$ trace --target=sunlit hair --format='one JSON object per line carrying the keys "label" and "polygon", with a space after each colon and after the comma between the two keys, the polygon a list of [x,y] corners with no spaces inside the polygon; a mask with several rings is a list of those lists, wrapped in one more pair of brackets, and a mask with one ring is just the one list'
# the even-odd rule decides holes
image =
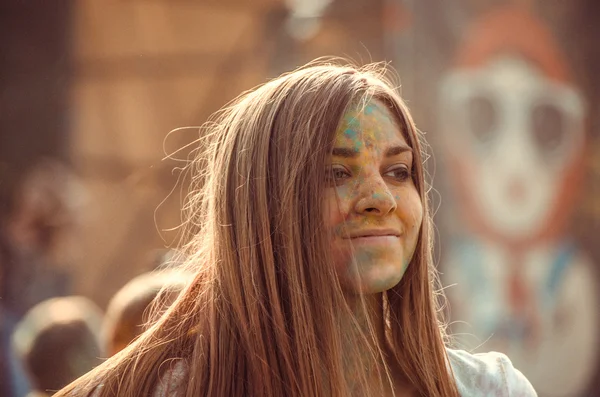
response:
{"label": "sunlit hair", "polygon": [[[326,166],[332,150],[335,133],[345,111],[352,106],[362,106],[375,97],[391,108],[406,139],[414,150],[414,181],[422,201],[425,215],[415,254],[400,283],[382,295],[387,339],[396,362],[421,396],[459,396],[446,358],[442,324],[438,318],[435,271],[432,262],[432,229],[424,175],[421,137],[405,105],[384,75],[387,70],[381,64],[362,67],[342,66],[336,61],[318,61],[275,79],[238,97],[207,125],[203,149],[191,166],[194,192],[187,206],[189,242],[184,247],[188,267],[196,271],[195,279],[165,315],[135,343],[57,395],[83,395],[103,383],[98,396],[148,396],[159,385],[162,374],[182,358],[189,370],[181,391],[184,396],[370,396],[366,372],[382,352],[359,355],[374,337],[361,331],[356,315],[348,305],[335,272],[322,215]],[[380,382],[387,382],[389,373],[379,375]],[[347,376],[348,368],[358,369],[354,376]],[[348,333],[356,337],[348,342]]]}

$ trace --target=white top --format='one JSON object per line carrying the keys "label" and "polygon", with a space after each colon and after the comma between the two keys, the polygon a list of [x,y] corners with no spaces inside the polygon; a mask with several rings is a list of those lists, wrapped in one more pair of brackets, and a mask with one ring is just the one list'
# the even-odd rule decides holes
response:
{"label": "white top", "polygon": [[[472,354],[462,350],[447,349],[449,360],[455,377],[458,390],[461,397],[538,397],[531,384],[519,370],[515,369],[506,355],[496,352]],[[184,360],[178,360],[172,363],[172,367],[164,375],[154,391],[152,397],[171,397],[176,396],[181,392],[183,384],[187,378],[187,367]],[[91,396],[97,395],[98,389]]]}
{"label": "white top", "polygon": [[462,350],[447,349],[448,355],[454,374],[458,390],[461,397],[489,396],[506,397],[538,397],[531,384],[519,370],[515,369],[506,355],[496,352],[472,354]]}
{"label": "white top", "polygon": [[[538,397],[531,384],[519,370],[515,369],[506,355],[496,352],[472,354],[462,350],[447,349],[449,359],[455,378],[460,397]],[[172,396],[186,379],[186,369],[183,361],[177,361],[173,366],[171,370],[166,373],[154,392],[153,397],[161,397]]]}

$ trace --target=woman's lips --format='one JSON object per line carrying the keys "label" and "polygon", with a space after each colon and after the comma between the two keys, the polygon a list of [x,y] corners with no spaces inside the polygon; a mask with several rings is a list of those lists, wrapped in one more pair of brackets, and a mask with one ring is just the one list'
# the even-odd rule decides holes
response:
{"label": "woman's lips", "polygon": [[398,242],[400,238],[396,235],[370,235],[368,236],[361,236],[348,239],[352,242],[352,244],[357,245],[382,245],[393,244]]}
{"label": "woman's lips", "polygon": [[397,229],[387,228],[379,228],[377,229],[372,229],[356,230],[348,232],[344,237],[345,238],[354,240],[357,239],[369,238],[384,237],[394,237],[398,238],[401,234]]}

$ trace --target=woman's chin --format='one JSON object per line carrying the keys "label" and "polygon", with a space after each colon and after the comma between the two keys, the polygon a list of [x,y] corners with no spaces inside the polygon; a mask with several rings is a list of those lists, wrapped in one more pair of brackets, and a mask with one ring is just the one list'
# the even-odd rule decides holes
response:
{"label": "woman's chin", "polygon": [[371,267],[368,272],[360,272],[360,281],[357,280],[356,284],[355,291],[364,294],[373,294],[386,291],[394,287],[399,283],[403,276],[405,268],[395,263],[393,264],[383,264]]}

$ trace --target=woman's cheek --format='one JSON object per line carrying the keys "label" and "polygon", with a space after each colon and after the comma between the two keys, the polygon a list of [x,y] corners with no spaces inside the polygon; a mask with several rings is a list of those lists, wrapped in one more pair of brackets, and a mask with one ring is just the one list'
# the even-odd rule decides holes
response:
{"label": "woman's cheek", "polygon": [[325,218],[325,225],[331,237],[331,253],[334,267],[342,285],[346,288],[352,288],[352,280],[356,278],[355,271],[352,266],[352,252],[346,240],[342,238],[345,228],[344,226],[349,212],[348,202],[344,198],[347,193],[343,187],[332,188],[328,189],[325,199],[325,206],[324,210]]}
{"label": "woman's cheek", "polygon": [[398,215],[406,226],[410,228],[419,228],[421,225],[423,214],[423,208],[419,194],[414,186],[403,188],[396,190],[393,194],[396,201]]}
{"label": "woman's cheek", "polygon": [[423,206],[420,199],[418,192],[416,190],[410,193],[411,200],[409,201],[413,204],[410,207],[411,213],[410,220],[411,226],[417,235],[422,224],[423,216]]}
{"label": "woman's cheek", "polygon": [[413,256],[417,243],[423,219],[423,207],[418,193],[416,190],[412,191],[408,191],[403,195],[404,199],[402,201],[402,207],[398,207],[402,212],[401,216],[407,237],[407,253],[410,253],[410,257]]}
{"label": "woman's cheek", "polygon": [[325,218],[325,227],[335,235],[331,237],[339,236],[339,232],[346,219],[349,210],[347,201],[348,195],[347,188],[343,187],[331,188],[327,189],[324,212]]}

